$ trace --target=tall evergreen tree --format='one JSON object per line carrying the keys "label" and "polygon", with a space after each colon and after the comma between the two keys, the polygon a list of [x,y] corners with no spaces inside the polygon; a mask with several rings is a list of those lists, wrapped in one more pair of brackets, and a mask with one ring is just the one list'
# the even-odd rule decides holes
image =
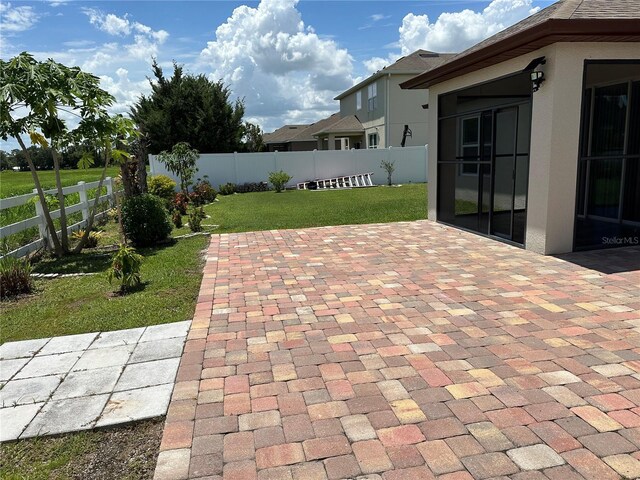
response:
{"label": "tall evergreen tree", "polygon": [[174,63],[174,69],[172,78],[166,78],[161,67],[154,60],[152,69],[155,79],[150,79],[152,93],[148,96],[143,95],[131,109],[131,116],[147,140],[149,153],[158,154],[162,151],[169,150],[178,142],[186,142],[202,153],[217,153],[232,152],[240,149],[242,145],[244,105],[240,98],[234,102],[230,100],[231,90],[221,82],[212,82],[203,75],[184,74],[182,67]]}

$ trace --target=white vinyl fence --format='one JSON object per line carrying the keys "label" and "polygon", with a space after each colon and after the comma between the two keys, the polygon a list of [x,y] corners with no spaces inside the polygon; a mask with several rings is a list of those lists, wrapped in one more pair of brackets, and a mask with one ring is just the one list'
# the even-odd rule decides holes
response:
{"label": "white vinyl fence", "polygon": [[[28,229],[37,226],[39,231],[39,238],[6,254],[16,257],[21,257],[45,246],[48,235],[48,231],[40,202],[37,195],[37,190],[33,189],[33,193],[0,199],[0,211],[25,205],[34,200],[35,204],[36,216],[24,219],[0,228],[0,240]],[[97,189],[99,182],[86,183],[82,181],[75,185],[63,188],[64,195],[79,193],[80,202],[66,206],[67,217],[76,212],[82,212],[82,220],[68,227],[68,233],[86,227],[90,209],[94,206],[95,198],[89,200],[87,192],[92,189]],[[114,205],[114,180],[108,176],[103,183],[103,190],[106,186],[106,194],[101,195],[98,202],[99,207],[107,201],[110,205]],[[50,211],[53,220],[60,218],[60,210]],[[46,195],[57,195],[57,189],[45,190]],[[96,215],[96,220],[106,213],[102,212]]]}
{"label": "white vinyl fence", "polygon": [[[282,170],[293,177],[287,186],[292,186],[305,181],[373,172],[373,184],[382,185],[387,184],[387,174],[380,166],[382,160],[395,161],[395,170],[392,177],[393,183],[418,183],[427,182],[427,171],[428,153],[427,146],[402,148],[392,147],[384,149],[345,150],[298,152],[234,153],[224,154],[201,154],[197,164],[198,170],[197,177],[202,178],[206,175],[214,187],[228,183],[242,184],[248,182],[259,182],[268,181],[269,172]],[[149,155],[151,175],[165,174],[177,180],[154,155]]]}

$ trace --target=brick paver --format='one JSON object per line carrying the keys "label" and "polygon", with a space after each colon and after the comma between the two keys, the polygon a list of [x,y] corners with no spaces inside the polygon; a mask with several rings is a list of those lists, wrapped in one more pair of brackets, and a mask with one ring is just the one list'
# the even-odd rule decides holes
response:
{"label": "brick paver", "polygon": [[335,479],[358,478],[459,480],[492,478],[537,479],[583,479],[636,478],[640,472],[640,271],[628,268],[639,263],[640,248],[546,257],[427,221],[404,223],[229,234],[212,237],[200,294],[169,410],[156,478],[242,478]]}

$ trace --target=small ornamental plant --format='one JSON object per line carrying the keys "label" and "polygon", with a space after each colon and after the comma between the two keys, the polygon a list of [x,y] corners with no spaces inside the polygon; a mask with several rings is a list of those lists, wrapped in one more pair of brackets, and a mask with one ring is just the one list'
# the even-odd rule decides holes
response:
{"label": "small ornamental plant", "polygon": [[143,259],[143,256],[137,253],[134,248],[122,244],[117,252],[113,255],[111,267],[108,272],[108,280],[112,285],[115,281],[119,284],[119,288],[118,292],[123,295],[140,284],[141,280],[140,275],[140,270]]}
{"label": "small ornamental plant", "polygon": [[395,161],[382,160],[380,167],[384,170],[385,170],[387,174],[388,186],[392,186],[392,175],[395,170]]}
{"label": "small ornamental plant", "polygon": [[0,259],[0,298],[4,300],[18,295],[31,293],[33,290],[33,282],[31,276],[31,266],[28,260],[24,259],[19,259],[6,255]]}
{"label": "small ornamental plant", "polygon": [[269,172],[269,181],[274,187],[277,193],[281,192],[286,188],[286,184],[293,178],[285,172],[281,170],[276,172]]}

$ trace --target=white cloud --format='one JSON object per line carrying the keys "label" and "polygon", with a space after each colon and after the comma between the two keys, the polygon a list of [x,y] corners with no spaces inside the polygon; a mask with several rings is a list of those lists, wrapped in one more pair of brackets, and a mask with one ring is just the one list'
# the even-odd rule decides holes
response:
{"label": "white cloud", "polygon": [[4,34],[21,32],[29,29],[37,22],[39,17],[38,15],[31,6],[25,6],[13,7],[11,3],[0,3],[0,29]]}
{"label": "white cloud", "polygon": [[149,83],[146,79],[138,81],[132,81],[129,77],[129,70],[122,68],[118,68],[113,76],[103,75],[100,76],[101,84],[101,88],[107,90],[110,94],[114,96],[116,100],[114,105],[111,109],[112,113],[128,114],[130,107],[136,103],[141,94],[145,94],[150,93],[151,89]]}
{"label": "white cloud", "polygon": [[281,126],[283,112],[287,110],[284,120],[294,118],[306,118],[312,121],[336,111],[338,107],[332,97],[352,85],[353,60],[346,49],[341,49],[335,41],[321,37],[310,27],[305,26],[300,13],[296,7],[299,0],[262,0],[256,8],[241,6],[235,9],[230,18],[216,29],[215,39],[209,42],[200,55],[199,66],[210,70],[210,78],[222,80],[233,88],[233,94],[246,99],[247,117],[259,119],[265,130]]}
{"label": "white cloud", "polygon": [[459,52],[504,29],[539,10],[532,7],[532,0],[493,0],[482,12],[476,12],[468,9],[458,12],[444,12],[432,24],[427,15],[416,15],[412,13],[405,16],[399,31],[400,35],[399,42],[402,54],[406,55],[420,48],[443,53],[452,52]]}
{"label": "white cloud", "polygon": [[455,53],[460,52],[538,11],[538,7],[532,7],[532,0],[494,0],[483,10],[478,12],[468,9],[457,12],[444,12],[432,23],[427,15],[417,15],[411,12],[405,16],[399,29],[399,38],[397,43],[393,45],[395,50],[384,57],[374,57],[364,61],[363,64],[369,73],[373,73],[397,61],[400,57],[411,53],[419,49],[423,49],[443,53]]}

